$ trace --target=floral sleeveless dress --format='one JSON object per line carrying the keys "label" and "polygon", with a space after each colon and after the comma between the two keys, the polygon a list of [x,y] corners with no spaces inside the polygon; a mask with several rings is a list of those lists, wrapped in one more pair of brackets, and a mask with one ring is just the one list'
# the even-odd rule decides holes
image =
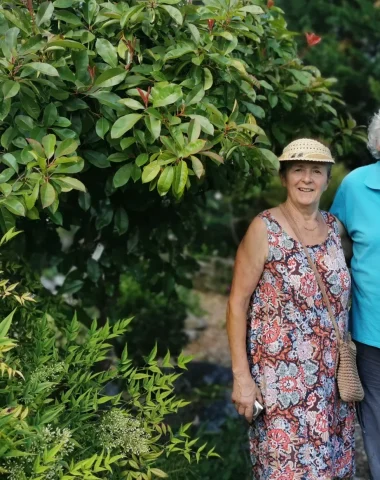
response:
{"label": "floral sleeveless dress", "polygon": [[[355,469],[354,450],[354,405],[340,401],[337,395],[335,377],[335,364],[337,345],[335,331],[314,274],[309,265],[301,245],[285,232],[268,210],[259,215],[267,225],[269,253],[261,279],[251,299],[248,316],[248,354],[253,378],[260,387],[264,398],[265,410],[253,423],[250,429],[250,445],[254,480],[331,480],[335,478],[352,478]],[[351,284],[349,272],[346,265],[335,218],[329,213],[321,212],[328,226],[328,236],[323,244],[307,247],[324,282],[336,320],[342,333],[347,330],[349,297]]]}

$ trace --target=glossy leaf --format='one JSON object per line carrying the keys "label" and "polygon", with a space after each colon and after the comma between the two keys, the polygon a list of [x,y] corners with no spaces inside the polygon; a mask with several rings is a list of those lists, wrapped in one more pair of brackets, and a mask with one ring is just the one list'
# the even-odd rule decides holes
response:
{"label": "glossy leaf", "polygon": [[48,182],[44,182],[41,187],[40,190],[40,197],[42,205],[42,208],[46,208],[53,204],[56,198],[56,192],[53,186]]}
{"label": "glossy leaf", "polygon": [[17,82],[11,80],[7,80],[3,83],[2,90],[4,98],[4,99],[8,99],[13,97],[17,95],[20,89],[20,84]]}
{"label": "glossy leaf", "polygon": [[163,196],[167,194],[171,187],[173,182],[174,176],[174,167],[170,166],[166,166],[160,175],[160,176],[157,183],[157,189],[160,195]]}
{"label": "glossy leaf", "polygon": [[119,138],[123,135],[128,131],[133,128],[134,125],[142,118],[142,114],[130,114],[119,118],[114,124],[111,129],[111,137],[114,138]]}

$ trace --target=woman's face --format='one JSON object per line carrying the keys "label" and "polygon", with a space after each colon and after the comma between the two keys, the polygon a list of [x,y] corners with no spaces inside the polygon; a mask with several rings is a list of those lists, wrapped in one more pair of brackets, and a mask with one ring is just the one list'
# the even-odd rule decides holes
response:
{"label": "woman's face", "polygon": [[282,183],[287,189],[288,197],[294,204],[302,206],[309,206],[314,205],[318,206],[322,193],[326,190],[328,183],[328,167],[324,164],[309,162],[299,162],[291,165],[282,178]]}

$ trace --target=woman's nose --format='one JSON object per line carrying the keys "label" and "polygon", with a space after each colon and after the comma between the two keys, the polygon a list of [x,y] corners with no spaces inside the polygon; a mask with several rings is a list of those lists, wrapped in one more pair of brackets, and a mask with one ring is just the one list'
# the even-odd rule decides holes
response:
{"label": "woman's nose", "polygon": [[303,180],[306,183],[310,183],[312,180],[310,172],[305,171],[307,172],[304,173]]}

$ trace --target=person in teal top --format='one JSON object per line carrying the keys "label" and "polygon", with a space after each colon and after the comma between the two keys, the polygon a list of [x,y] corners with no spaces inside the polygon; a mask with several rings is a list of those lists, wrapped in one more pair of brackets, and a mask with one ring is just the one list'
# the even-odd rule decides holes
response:
{"label": "person in teal top", "polygon": [[374,116],[368,130],[368,148],[377,162],[370,165],[358,168],[345,177],[336,194],[331,210],[344,226],[342,230],[342,241],[351,240],[352,244],[351,272],[352,276],[352,305],[350,315],[352,337],[356,341],[358,354],[358,369],[365,393],[365,398],[358,406],[358,415],[361,426],[372,479],[380,480],[380,112]]}

